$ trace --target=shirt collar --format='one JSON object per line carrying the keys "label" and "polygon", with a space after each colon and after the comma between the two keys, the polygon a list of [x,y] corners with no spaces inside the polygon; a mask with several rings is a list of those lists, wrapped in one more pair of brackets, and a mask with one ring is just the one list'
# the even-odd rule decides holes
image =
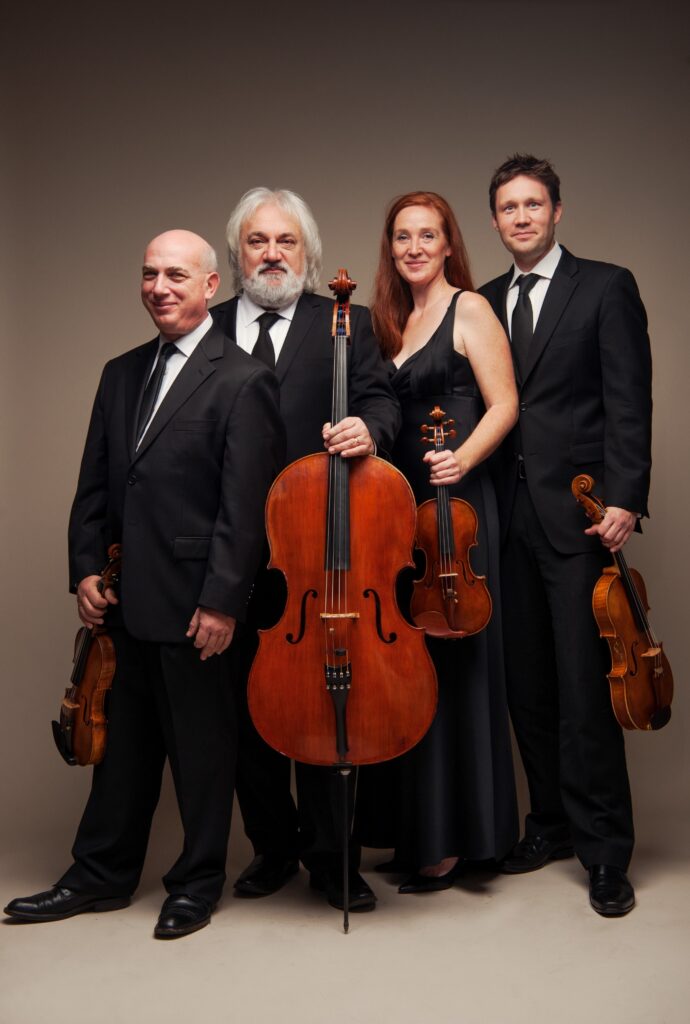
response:
{"label": "shirt collar", "polygon": [[[258,319],[258,317],[267,311],[253,302],[245,292],[242,292],[239,298],[237,310],[238,323],[244,328]],[[290,321],[293,319],[299,297],[288,306],[275,310],[283,319]]]}
{"label": "shirt collar", "polygon": [[[556,241],[551,250],[528,272],[536,274],[540,277],[551,280],[562,255],[562,248]],[[518,277],[522,276],[524,272],[519,269],[515,263],[513,266],[513,275],[509,287],[513,287],[516,283]]]}
{"label": "shirt collar", "polygon": [[[174,343],[176,347],[186,358],[190,356],[199,342],[213,325],[213,320],[208,312],[205,318],[195,329],[177,339]],[[159,352],[163,343],[159,336]]]}

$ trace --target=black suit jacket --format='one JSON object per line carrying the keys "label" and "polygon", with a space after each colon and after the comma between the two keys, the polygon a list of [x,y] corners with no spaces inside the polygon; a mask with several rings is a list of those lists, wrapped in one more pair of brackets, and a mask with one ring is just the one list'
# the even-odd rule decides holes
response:
{"label": "black suit jacket", "polygon": [[[299,299],[294,317],[277,361],[275,372],[279,382],[281,411],[287,432],[287,461],[291,462],[305,455],[324,450],[321,432],[323,424],[331,419],[331,405],[333,370],[333,347],[331,341],[333,301],[317,295],[304,293]],[[375,339],[368,310],[354,304],[351,308],[351,344],[348,351],[349,413],[363,418],[376,445],[379,456],[389,453],[400,426],[400,411]],[[234,340],[238,297],[236,297],[211,308],[211,315],[227,336]]]}
{"label": "black suit jacket", "polygon": [[[600,547],[598,538],[583,535],[587,522],[569,489],[573,476],[585,472],[596,478],[596,492],[609,505],[646,515],[651,461],[651,360],[646,316],[633,275],[626,269],[606,263],[577,259],[565,249],[546,293],[523,377],[516,368],[520,402],[519,421],[492,460],[503,527],[507,529],[518,476],[518,454],[523,456],[529,492],[542,525],[553,547],[564,555]],[[489,301],[508,334],[506,299],[513,269],[478,289]]]}
{"label": "black suit jacket", "polygon": [[138,639],[161,642],[185,642],[185,631],[198,604],[244,619],[252,582],[263,550],[263,510],[268,487],[284,462],[284,431],[278,407],[278,387],[274,374],[227,339],[214,325],[196,347],[165,396],[137,451],[135,429],[141,396],[157,350],[157,339],[115,358],[105,366],[95,400],[69,526],[70,574],[72,591],[82,578],[101,571],[110,542],[123,543],[120,595],[124,626]]}

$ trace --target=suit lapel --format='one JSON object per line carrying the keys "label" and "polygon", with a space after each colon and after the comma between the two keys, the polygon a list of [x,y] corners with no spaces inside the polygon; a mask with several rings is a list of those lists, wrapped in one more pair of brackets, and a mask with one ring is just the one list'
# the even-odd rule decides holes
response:
{"label": "suit lapel", "polygon": [[564,248],[563,253],[547,291],[535,330],[525,367],[521,384],[524,385],[541,357],[573,293],[577,286],[577,266],[575,258]]}
{"label": "suit lapel", "polygon": [[178,410],[189,398],[215,371],[214,360],[222,358],[224,347],[224,336],[222,331],[214,325],[198,344],[173,383],[158,409],[137,451],[133,456],[133,461],[139,458],[150,446]]}
{"label": "suit lapel", "polygon": [[137,350],[129,373],[126,379],[125,394],[125,422],[127,426],[127,447],[130,460],[134,459],[136,442],[135,434],[139,416],[139,411],[144,391],[155,357],[158,347],[158,339],[154,339],[147,345]]}
{"label": "suit lapel", "polygon": [[[280,383],[282,383],[288,369],[311,327],[319,309],[319,302],[313,302],[310,295],[304,294],[299,299],[292,322],[280,352],[276,365],[275,373]],[[324,337],[324,344],[328,343]]]}

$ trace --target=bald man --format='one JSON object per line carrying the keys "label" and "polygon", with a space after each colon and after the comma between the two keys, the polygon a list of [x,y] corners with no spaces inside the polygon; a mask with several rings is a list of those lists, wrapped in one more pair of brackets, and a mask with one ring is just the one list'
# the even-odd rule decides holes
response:
{"label": "bald man", "polygon": [[[284,460],[284,433],[278,407],[278,386],[272,371],[227,340],[206,311],[219,283],[215,253],[199,235],[177,229],[154,238],[145,251],[140,295],[160,334],[153,340],[110,361],[104,369],[94,406],[69,526],[70,584],[82,622],[89,627],[105,622],[115,643],[117,666],[110,699],[107,748],[104,760],[94,769],[92,789],[73,847],[74,863],[50,891],[11,901],[5,913],[25,921],[51,921],[90,911],[116,910],[127,906],[139,880],[166,756],[170,762],[184,833],[183,851],[163,879],[168,895],[153,934],[159,938],[177,938],[206,926],[222,891],[234,785],[236,724],[226,661],[237,619],[242,621],[262,550],[264,503],[270,483]],[[119,597],[108,590],[103,598],[96,586],[111,543],[121,542],[123,555]]]}

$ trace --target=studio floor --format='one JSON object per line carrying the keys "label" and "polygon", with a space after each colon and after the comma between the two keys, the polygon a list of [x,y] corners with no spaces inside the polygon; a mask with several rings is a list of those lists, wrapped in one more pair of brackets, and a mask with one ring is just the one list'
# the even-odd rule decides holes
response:
{"label": "studio floor", "polygon": [[[451,891],[423,896],[399,896],[390,881],[372,871],[382,853],[365,850],[363,872],[379,896],[376,912],[351,916],[350,934],[343,935],[341,915],[310,890],[304,870],[280,893],[257,902],[232,898],[230,886],[208,929],[174,942],[154,941],[151,931],[164,895],[156,878],[164,866],[163,850],[153,851],[141,886],[131,907],[117,912],[86,915],[52,924],[26,925],[4,922],[0,928],[1,957],[0,1014],[1,1024],[169,1024],[217,1022],[303,1024],[419,1024],[540,1024],[547,1021],[562,1024],[686,1024],[690,1017],[690,875],[685,849],[666,833],[663,852],[644,839],[639,843],[631,873],[639,904],[628,917],[609,921],[589,908],[585,874],[575,859],[551,864],[536,873],[517,877],[475,871],[460,879]],[[40,874],[53,855],[34,846],[26,857],[14,856],[2,879],[2,901],[47,887],[52,879]],[[234,837],[228,877],[238,874],[250,855],[243,839]]]}

